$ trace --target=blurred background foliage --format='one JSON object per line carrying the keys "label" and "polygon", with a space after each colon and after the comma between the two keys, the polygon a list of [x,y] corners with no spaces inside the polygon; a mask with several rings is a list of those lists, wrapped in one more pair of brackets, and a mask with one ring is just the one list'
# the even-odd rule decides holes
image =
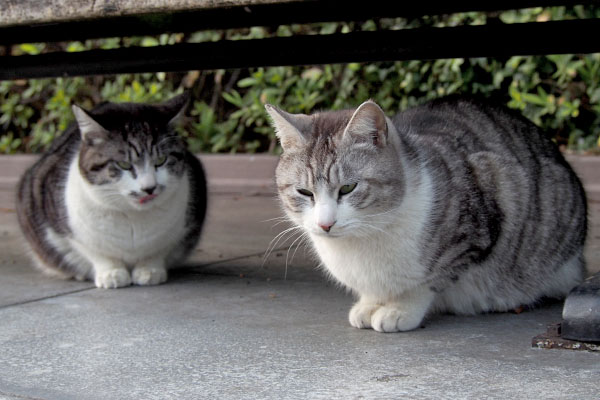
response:
{"label": "blurred background foliage", "polygon": [[[549,132],[559,145],[574,151],[597,152],[600,148],[600,54],[577,55],[519,56],[500,59],[485,58],[343,64],[146,74],[6,81],[0,81],[0,153],[40,152],[74,120],[69,106],[74,103],[89,109],[104,101],[123,102],[159,102],[190,88],[195,99],[190,108],[189,118],[182,130],[193,152],[278,152],[279,148],[263,107],[267,101],[293,113],[308,113],[318,110],[354,107],[372,97],[389,115],[431,99],[455,93],[474,94],[499,99],[510,107],[519,110],[536,124]],[[191,34],[166,34],[155,37],[113,38],[80,42],[16,45],[7,50],[14,54],[36,54],[55,50],[78,51],[133,46],[152,46],[186,42],[194,43],[226,39],[235,40],[304,34],[344,33],[357,30],[406,29],[428,26],[447,26],[483,24],[493,19],[507,23],[600,17],[600,7],[538,8],[497,13],[464,13],[407,20],[402,18],[370,20],[358,23],[328,23],[198,32]]]}

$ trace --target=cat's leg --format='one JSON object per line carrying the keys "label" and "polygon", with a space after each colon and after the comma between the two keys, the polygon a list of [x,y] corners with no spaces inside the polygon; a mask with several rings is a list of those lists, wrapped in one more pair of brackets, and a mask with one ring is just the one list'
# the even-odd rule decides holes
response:
{"label": "cat's leg", "polygon": [[131,285],[131,276],[126,266],[122,261],[97,257],[91,260],[94,268],[94,279],[95,285],[99,288],[117,288]]}
{"label": "cat's leg", "polygon": [[435,298],[435,294],[429,287],[421,286],[403,293],[396,301],[391,302],[387,302],[375,310],[371,318],[371,325],[374,330],[381,332],[387,332],[408,331],[419,327]]}
{"label": "cat's leg", "polygon": [[167,280],[167,271],[164,259],[158,257],[145,260],[137,264],[132,271],[132,275],[133,283],[137,285],[157,285],[163,283]]}
{"label": "cat's leg", "polygon": [[349,316],[349,321],[352,326],[361,329],[365,329],[372,328],[371,322],[372,316],[375,311],[381,307],[381,304],[376,301],[375,299],[368,296],[360,296],[359,301],[354,304],[350,311]]}
{"label": "cat's leg", "polygon": [[69,252],[67,253],[70,263],[78,266],[78,270],[75,276],[76,280],[89,279],[93,278],[96,287],[101,288],[117,288],[131,285],[131,276],[125,263],[119,259],[108,257],[75,240],[68,240],[68,246]]}

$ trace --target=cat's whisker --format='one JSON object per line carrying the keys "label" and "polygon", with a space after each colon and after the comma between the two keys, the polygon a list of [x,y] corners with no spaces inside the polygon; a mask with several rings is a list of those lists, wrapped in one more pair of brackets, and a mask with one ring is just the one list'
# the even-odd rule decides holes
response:
{"label": "cat's whisker", "polygon": [[270,218],[265,220],[259,221],[262,222],[268,222],[280,220],[286,221],[290,219],[289,218],[285,216],[277,216],[279,217]]}
{"label": "cat's whisker", "polygon": [[374,231],[380,232],[392,237],[391,233],[377,226],[376,225],[375,221],[365,221],[365,218],[355,218],[347,223],[343,226],[344,228],[349,227],[356,233],[365,234],[365,236],[370,235]]}
{"label": "cat's whisker", "polygon": [[294,226],[281,232],[272,239],[267,248],[263,257],[263,262],[261,266],[263,268],[266,261],[274,250],[280,241],[283,239],[283,244],[284,243],[298,230],[302,227]]}
{"label": "cat's whisker", "polygon": [[292,257],[290,261],[289,262],[291,263],[299,246],[302,244],[302,240],[305,239],[306,232],[301,232],[299,236],[294,240],[288,249],[287,253],[286,254],[286,259],[284,276],[284,280],[288,279],[287,278],[288,265],[288,261],[289,253],[294,246],[294,244],[300,240],[300,241],[296,247],[296,249],[292,255]]}
{"label": "cat's whisker", "polygon": [[[277,247],[277,243],[276,243],[272,246],[270,246],[263,257],[263,262],[262,260],[261,268],[263,268],[265,264],[270,257],[273,251],[275,251],[276,247]],[[294,234],[294,232],[285,237],[285,238],[282,244],[282,245],[290,239]]]}
{"label": "cat's whisker", "polygon": [[393,236],[391,233],[380,228],[370,224],[364,224],[364,227],[367,228],[371,229],[375,231],[380,232],[390,237],[394,237]]}
{"label": "cat's whisker", "polygon": [[286,222],[290,223],[294,223],[286,216],[281,216],[272,218],[264,220],[260,221],[263,222],[279,221],[272,225],[271,228],[272,229],[281,224]]}
{"label": "cat's whisker", "polygon": [[370,218],[385,215],[395,211],[397,211],[393,208],[391,209],[383,212],[371,214],[361,216],[361,218]]}
{"label": "cat's whisker", "polygon": [[287,229],[286,229],[275,236],[270,242],[267,248],[268,249],[277,245],[283,236],[292,231],[300,229],[300,227],[296,226],[294,226]]}
{"label": "cat's whisker", "polygon": [[299,248],[301,246],[306,243],[309,239],[309,237],[307,233],[305,232],[303,232],[301,236],[302,240],[298,243],[290,261],[291,262],[293,262],[293,260],[297,251]]}
{"label": "cat's whisker", "polygon": [[[387,227],[389,224],[389,220],[382,220],[372,217],[385,214],[388,212],[385,213],[368,215],[364,216],[356,217],[353,219],[357,222],[361,224],[372,225],[376,226],[379,225],[383,228]],[[401,223],[405,221],[409,222],[409,220],[401,216],[395,215],[395,221]]]}
{"label": "cat's whisker", "polygon": [[289,224],[289,220],[285,219],[287,220],[283,220],[278,222],[271,226],[273,227],[270,228],[274,228],[279,225],[283,223],[284,223],[288,222]]}

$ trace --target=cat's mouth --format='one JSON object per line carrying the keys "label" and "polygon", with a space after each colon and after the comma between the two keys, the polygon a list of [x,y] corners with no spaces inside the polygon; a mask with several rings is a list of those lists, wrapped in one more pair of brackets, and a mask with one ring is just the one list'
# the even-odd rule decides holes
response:
{"label": "cat's mouth", "polygon": [[144,204],[151,201],[158,196],[155,194],[152,194],[139,198],[139,204]]}
{"label": "cat's mouth", "polygon": [[346,235],[343,234],[345,233],[338,231],[340,230],[326,232],[322,230],[318,229],[319,230],[316,229],[312,231],[313,234],[320,237],[333,238],[338,238]]}

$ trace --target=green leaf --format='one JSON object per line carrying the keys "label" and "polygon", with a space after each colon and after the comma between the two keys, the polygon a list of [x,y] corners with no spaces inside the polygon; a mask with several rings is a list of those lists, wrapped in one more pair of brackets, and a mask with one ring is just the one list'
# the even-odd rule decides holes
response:
{"label": "green leaf", "polygon": [[41,51],[39,47],[34,44],[26,43],[19,45],[19,48],[25,53],[31,55],[36,55],[40,53]]}
{"label": "green leaf", "polygon": [[157,46],[160,44],[158,39],[151,37],[144,37],[140,45],[143,47],[152,47]]}
{"label": "green leaf", "polygon": [[242,99],[238,92],[232,89],[230,93],[224,92],[222,94],[223,98],[230,103],[238,107],[242,107],[242,103],[243,103]]}
{"label": "green leaf", "polygon": [[69,52],[78,52],[83,51],[85,50],[85,46],[80,42],[70,42],[67,47],[66,51]]}
{"label": "green leaf", "polygon": [[238,87],[243,88],[252,86],[256,85],[257,81],[255,78],[251,77],[247,77],[247,78],[242,79],[237,83]]}

